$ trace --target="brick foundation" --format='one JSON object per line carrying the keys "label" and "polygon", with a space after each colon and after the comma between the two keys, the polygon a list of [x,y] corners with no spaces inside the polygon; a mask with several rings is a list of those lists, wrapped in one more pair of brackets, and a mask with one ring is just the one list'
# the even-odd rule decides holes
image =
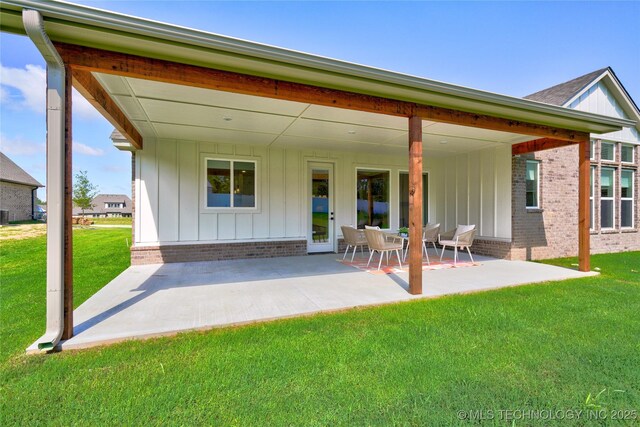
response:
{"label": "brick foundation", "polygon": [[235,259],[265,258],[307,255],[307,240],[294,240],[292,241],[277,241],[255,242],[202,244],[184,245],[168,245],[131,248],[131,264],[136,265],[162,263],[226,260]]}

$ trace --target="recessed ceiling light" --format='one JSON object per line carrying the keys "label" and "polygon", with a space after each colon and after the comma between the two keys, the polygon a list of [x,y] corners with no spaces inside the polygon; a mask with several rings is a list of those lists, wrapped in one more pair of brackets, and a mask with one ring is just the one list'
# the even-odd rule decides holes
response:
{"label": "recessed ceiling light", "polygon": [[349,130],[348,133],[349,134],[353,135],[357,133],[356,132],[355,130]]}
{"label": "recessed ceiling light", "polygon": [[445,140],[441,140],[440,143],[441,144],[446,144],[449,142]]}
{"label": "recessed ceiling light", "polygon": [[222,120],[226,121],[230,121],[234,120],[230,117],[226,116],[222,118],[224,119]]}

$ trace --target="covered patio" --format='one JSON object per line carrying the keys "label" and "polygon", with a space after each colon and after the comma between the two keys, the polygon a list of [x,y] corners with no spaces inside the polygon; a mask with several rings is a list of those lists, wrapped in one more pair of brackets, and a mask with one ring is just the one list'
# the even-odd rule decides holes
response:
{"label": "covered patio", "polygon": [[[409,294],[408,273],[372,274],[341,263],[342,258],[334,253],[304,257],[287,257],[267,259],[218,261],[143,265],[130,267],[74,311],[74,336],[60,343],[58,348],[64,350],[87,348],[128,340],[165,336],[192,330],[201,330],[364,307],[516,286],[529,283],[585,277],[596,274],[525,261],[508,261],[479,256],[475,256],[477,265],[464,267],[423,271],[424,291],[420,296]],[[36,342],[26,350],[32,354],[39,351]]]}
{"label": "covered patio", "polygon": [[[28,34],[48,62],[47,139],[47,198],[49,205],[47,264],[47,331],[37,344],[43,352],[55,348],[62,337],[62,348],[134,337],[164,334],[186,329],[213,327],[296,315],[570,277],[579,273],[538,265],[488,259],[475,268],[422,272],[421,246],[412,244],[408,258],[409,272],[377,277],[337,264],[330,255],[251,262],[252,272],[243,271],[246,260],[132,267],[74,312],[71,210],[72,133],[71,92],[74,87],[127,139],[124,144],[134,153],[135,213],[133,251],[163,262],[180,251],[184,259],[197,259],[211,253],[253,251],[256,244],[271,248],[273,257],[283,247],[299,256],[311,251],[313,218],[309,208],[315,170],[336,179],[329,187],[344,190],[328,203],[327,252],[339,250],[337,226],[357,223],[356,181],[360,175],[378,169],[386,172],[387,204],[393,208],[383,229],[399,227],[400,175],[406,178],[406,221],[411,241],[420,241],[425,219],[441,222],[444,229],[461,224],[478,224],[480,235],[511,244],[511,156],[551,148],[578,145],[579,226],[577,243],[580,271],[589,272],[589,134],[615,131],[629,122],[330,59],[74,5],[53,2],[39,3],[13,0],[2,4],[3,31]],[[228,200],[235,200],[236,191],[247,198],[246,205],[218,205],[209,199],[211,170],[222,161],[227,175],[251,173],[249,189],[227,185]],[[433,173],[436,204],[424,203],[424,174]]]}

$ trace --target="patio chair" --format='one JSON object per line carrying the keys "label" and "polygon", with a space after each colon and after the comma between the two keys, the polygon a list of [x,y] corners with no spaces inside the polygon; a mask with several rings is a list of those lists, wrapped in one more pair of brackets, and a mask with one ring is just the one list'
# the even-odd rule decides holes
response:
{"label": "patio chair", "polygon": [[380,230],[372,229],[365,229],[364,232],[371,252],[367,266],[368,267],[375,252],[380,253],[380,258],[378,268],[380,270],[382,259],[385,254],[387,255],[387,265],[389,261],[388,253],[395,251],[399,262],[400,268],[402,268],[400,253],[403,249],[403,242],[387,241],[387,234]]}
{"label": "patio chair", "polygon": [[351,262],[353,262],[357,248],[359,245],[364,255],[364,246],[368,244],[368,243],[363,230],[359,230],[351,226],[347,226],[343,225],[341,228],[344,239],[347,246],[344,254],[343,259],[344,260],[350,248],[353,247],[353,253],[351,258]]}
{"label": "patio chair", "polygon": [[440,235],[438,238],[438,242],[442,247],[442,252],[440,258],[441,261],[447,245],[454,248],[454,265],[457,265],[458,252],[458,248],[463,250],[466,248],[472,262],[474,262],[470,249],[474,239],[476,230],[475,225],[459,225],[456,229]]}
{"label": "patio chair", "polygon": [[[427,262],[430,266],[430,262],[427,250],[428,243],[432,243],[435,249],[437,255],[437,248],[435,244],[438,240],[438,235],[440,227],[439,223],[435,224],[428,224],[423,228],[422,249],[424,255],[427,259]],[[405,251],[403,260],[406,260],[406,258],[409,248],[410,241],[408,241],[407,247]]]}

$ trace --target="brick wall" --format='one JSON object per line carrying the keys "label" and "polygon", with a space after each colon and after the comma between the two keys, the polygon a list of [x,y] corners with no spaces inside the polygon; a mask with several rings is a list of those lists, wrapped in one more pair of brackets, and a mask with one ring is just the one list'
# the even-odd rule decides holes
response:
{"label": "brick wall", "polygon": [[224,243],[181,245],[168,245],[144,247],[131,247],[131,265],[180,262],[224,260],[235,259],[266,258],[288,256],[296,256],[307,255],[307,240],[294,240],[288,241],[247,242],[239,243]]}
{"label": "brick wall", "polygon": [[0,209],[9,211],[9,221],[19,221],[32,219],[32,187],[15,183],[5,182],[0,182]]}
{"label": "brick wall", "polygon": [[[512,158],[512,242],[511,259],[533,260],[577,255],[578,243],[577,229],[578,225],[578,146],[572,146],[538,152]],[[592,164],[597,166],[595,176],[595,196],[596,214],[594,219],[595,229],[591,234],[591,253],[615,252],[630,250],[640,250],[640,235],[638,225],[638,190],[640,183],[636,172],[636,188],[635,229],[630,231],[620,231],[619,204],[616,208],[616,229],[612,232],[600,231],[599,226],[599,163],[599,144],[596,144],[595,157]],[[528,159],[540,160],[540,180],[539,209],[526,209],[525,179],[526,163]],[[618,169],[616,184],[617,203],[619,203],[619,176],[620,163],[614,164]],[[636,148],[636,168],[639,155]],[[617,155],[619,159],[619,149]]]}

